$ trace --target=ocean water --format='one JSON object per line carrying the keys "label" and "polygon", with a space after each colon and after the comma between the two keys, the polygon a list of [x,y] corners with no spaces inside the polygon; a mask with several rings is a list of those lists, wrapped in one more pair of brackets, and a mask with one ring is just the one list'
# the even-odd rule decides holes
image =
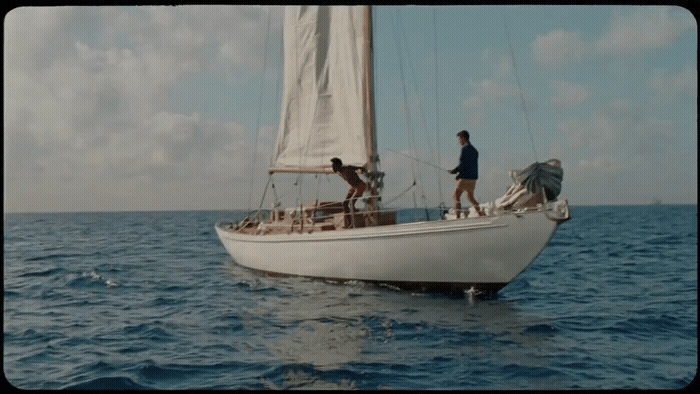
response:
{"label": "ocean water", "polygon": [[[267,278],[232,263],[212,228],[217,220],[242,218],[241,212],[166,212],[6,214],[4,220],[3,372],[9,384],[22,389],[538,389],[680,389],[694,381],[698,364],[698,206],[660,206],[572,207],[572,220],[563,224],[540,256],[523,274],[490,299],[410,292],[362,283],[337,284],[298,278]],[[401,210],[401,221],[421,216],[421,211]]]}

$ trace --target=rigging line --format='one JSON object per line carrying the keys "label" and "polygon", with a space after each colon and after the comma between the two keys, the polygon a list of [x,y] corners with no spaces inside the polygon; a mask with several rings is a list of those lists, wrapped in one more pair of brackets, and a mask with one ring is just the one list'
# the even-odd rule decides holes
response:
{"label": "rigging line", "polygon": [[[270,185],[272,181],[272,174],[270,174],[266,185],[264,190],[262,199],[261,200],[258,208],[256,212],[256,220],[260,221],[259,220],[261,211],[262,211],[262,207],[268,188]],[[246,218],[249,219],[254,210],[250,209],[249,208]],[[274,191],[274,182],[272,185]]]}
{"label": "rigging line", "polygon": [[266,31],[264,47],[263,64],[263,72],[261,76],[261,82],[256,123],[256,133],[254,139],[252,166],[250,181],[248,201],[248,210],[251,209],[253,189],[254,187],[255,173],[257,153],[262,109],[262,103],[264,88],[265,76],[267,68],[267,56],[271,22],[271,13],[268,9]]}
{"label": "rigging line", "polygon": [[[433,26],[434,46],[433,44],[434,52],[434,72],[435,80],[434,84],[435,88],[435,103],[436,137],[436,145],[438,166],[441,166],[440,141],[440,130],[439,113],[438,80],[438,67],[437,42],[438,44],[437,34],[436,11],[433,7]],[[438,187],[438,192],[442,203],[444,201],[440,175],[437,177]]]}
{"label": "rigging line", "polygon": [[416,186],[416,182],[414,181],[411,186],[410,186],[401,192],[396,196],[392,198],[392,199],[385,203],[385,205],[389,205],[409,191],[414,187]]}
{"label": "rigging line", "polygon": [[[414,64],[411,60],[412,59],[410,47],[408,44],[408,40],[406,34],[406,30],[401,24],[401,28],[402,36],[406,46],[407,60],[408,66],[411,73],[412,80],[415,93],[420,98],[418,83],[418,79],[416,78],[416,74]],[[418,104],[420,116],[420,120],[423,124],[424,130],[428,130],[427,118],[423,104],[423,100],[419,99]],[[430,139],[426,139],[431,159],[434,157],[433,147]]]}
{"label": "rigging line", "polygon": [[387,150],[393,153],[401,155],[411,159],[422,163],[440,170],[449,171],[449,170],[442,167],[426,161],[417,158],[403,153],[401,152],[386,148],[384,149]]}
{"label": "rigging line", "polygon": [[505,13],[503,17],[504,26],[509,48],[515,76],[519,91],[521,102],[523,109],[526,122],[527,129],[530,139],[535,159],[535,161],[538,161],[538,156],[535,147],[534,139],[532,134],[529,116],[521,84],[515,59],[514,51],[511,40],[510,35],[506,21]]}
{"label": "rigging line", "polygon": [[418,209],[418,206],[416,196],[416,192],[414,188],[412,195],[413,195],[414,209]]}
{"label": "rigging line", "polygon": [[[402,25],[399,10],[397,9],[393,19],[392,17],[392,25],[397,48],[401,81],[404,103],[406,126],[413,148],[413,152],[417,151],[417,146],[414,131],[412,127],[410,106],[408,104],[407,90],[403,64],[402,47],[402,42],[400,32]],[[412,172],[414,185],[417,183],[416,178],[421,176],[416,162],[412,162],[410,166]],[[417,209],[417,204],[415,196],[415,188],[413,194],[414,205]]]}
{"label": "rigging line", "polygon": [[[414,129],[410,127],[411,122],[410,113],[410,108],[406,84],[406,80],[403,68],[403,63],[401,60],[402,56],[399,56],[399,67],[400,67],[402,83],[404,99],[407,116],[407,121],[414,151],[418,152]],[[408,43],[399,10],[397,8],[396,14],[398,27],[395,34],[395,39],[397,39],[397,47],[400,51],[401,45],[401,37],[403,41],[406,47],[406,52],[409,56]],[[427,201],[426,201],[424,188],[422,180],[422,175],[420,169],[416,165],[416,170],[420,179],[421,195],[427,207]],[[398,32],[402,33],[400,38]],[[409,67],[411,64],[409,60]]]}
{"label": "rigging line", "polygon": [[[280,138],[287,140],[287,144],[291,145],[295,142],[297,147],[301,138],[301,116],[295,116],[291,121],[287,109],[283,112],[285,117],[284,122],[284,131],[280,130]],[[299,87],[303,85],[302,82],[300,68],[300,55],[301,57],[298,39],[290,40],[294,46],[294,68],[293,72],[295,84],[298,88],[291,92],[297,99],[290,100],[294,102],[295,110],[297,114],[301,114],[301,100],[298,99],[300,95]],[[289,53],[284,46],[284,38],[283,41],[283,66],[282,71],[285,76],[285,92],[282,97],[287,97],[286,94],[290,89],[287,85],[291,82],[286,79],[287,71],[287,63],[291,64]],[[299,16],[297,11],[292,29],[294,29],[293,36],[297,37],[299,33]],[[288,9],[285,8],[283,17],[283,37],[287,29],[287,15]],[[297,162],[297,168],[301,168],[301,154]],[[289,131],[292,122],[296,122],[291,133]],[[283,106],[291,107],[293,104],[284,102]],[[294,185],[299,181],[298,177]],[[280,125],[283,124],[281,119]]]}
{"label": "rigging line", "polygon": [[272,183],[273,189],[274,191],[274,182],[273,184],[272,181],[272,174],[270,174],[268,178],[268,180],[264,190],[263,196],[261,200],[258,208],[258,212],[256,216],[258,217],[258,221],[259,220],[259,216],[262,209],[262,204],[263,206],[264,201],[269,185]]}
{"label": "rigging line", "polygon": [[270,174],[271,187],[273,191],[274,196],[273,207],[276,208],[279,204],[280,206],[280,199],[277,193],[274,181],[272,179],[272,175],[274,174]]}
{"label": "rigging line", "polygon": [[[409,136],[413,146],[414,152],[416,149],[415,137],[411,126],[410,115],[410,111],[407,105],[407,94],[406,90],[401,49],[401,41],[399,37],[397,25],[398,13],[398,9],[396,13],[392,19],[392,25],[394,34],[394,38],[396,43],[396,47],[398,54],[399,65],[400,75],[402,83],[402,89],[404,100],[404,108],[406,116],[406,127],[408,131]],[[413,173],[414,183],[416,179],[416,171],[412,164],[411,168]]]}
{"label": "rigging line", "polygon": [[[401,31],[402,33],[403,39],[406,44],[406,49],[408,61],[407,61],[411,74],[413,82],[415,94],[420,97],[417,79],[414,64],[411,60],[410,44],[409,46],[406,34],[406,29],[403,28],[403,23],[401,23],[402,27]],[[424,130],[428,130],[427,118],[424,109],[423,100],[418,99],[418,103],[420,116],[420,120],[422,121]],[[420,187],[421,191],[421,197],[426,210],[426,220],[428,219],[427,204],[427,199],[423,182],[421,181]],[[426,139],[430,156],[432,160],[434,157],[434,151],[430,139]],[[417,149],[415,153],[418,153]],[[439,174],[437,176],[439,180]]]}
{"label": "rigging line", "polygon": [[[281,80],[284,73],[284,39],[283,28],[280,35],[279,33],[279,42],[280,48],[278,56],[279,63],[281,70],[277,74],[275,103],[282,103]],[[284,11],[279,14],[281,14],[279,25],[282,26],[284,25]],[[273,157],[274,156],[270,155],[269,160],[269,167],[273,167]],[[282,112],[279,110],[278,114]]]}

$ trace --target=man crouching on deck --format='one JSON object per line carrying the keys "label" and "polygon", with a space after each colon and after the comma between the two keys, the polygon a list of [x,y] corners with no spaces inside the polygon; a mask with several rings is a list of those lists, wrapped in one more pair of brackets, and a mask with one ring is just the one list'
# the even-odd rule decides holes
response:
{"label": "man crouching on deck", "polygon": [[367,184],[360,179],[356,172],[357,170],[361,170],[363,173],[367,173],[366,168],[349,165],[343,165],[341,160],[336,157],[331,159],[333,171],[342,177],[350,186],[348,193],[343,203],[344,214],[344,228],[350,227],[351,222],[348,214],[351,212],[355,212],[355,203],[357,199],[361,197],[367,188]]}

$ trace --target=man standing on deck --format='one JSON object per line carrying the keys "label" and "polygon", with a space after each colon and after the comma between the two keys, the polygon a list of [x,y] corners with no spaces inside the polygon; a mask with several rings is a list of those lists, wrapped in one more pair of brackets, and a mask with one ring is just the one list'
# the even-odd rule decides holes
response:
{"label": "man standing on deck", "polygon": [[457,133],[458,142],[462,147],[459,159],[459,165],[448,173],[457,174],[455,190],[453,195],[455,212],[458,219],[460,218],[461,204],[460,200],[463,192],[466,192],[467,198],[480,216],[485,216],[474,196],[475,185],[478,177],[478,152],[469,141],[469,134],[465,129]]}
{"label": "man standing on deck", "polygon": [[[344,223],[344,227],[350,227],[351,222],[348,214],[351,212],[355,212],[355,203],[357,199],[361,197],[367,188],[367,184],[359,178],[356,171],[360,169],[363,173],[367,173],[366,168],[349,165],[343,165],[341,159],[335,157],[331,159],[333,171],[341,176],[350,186],[350,188],[343,203],[343,207],[345,215]],[[349,210],[351,206],[353,210]]]}

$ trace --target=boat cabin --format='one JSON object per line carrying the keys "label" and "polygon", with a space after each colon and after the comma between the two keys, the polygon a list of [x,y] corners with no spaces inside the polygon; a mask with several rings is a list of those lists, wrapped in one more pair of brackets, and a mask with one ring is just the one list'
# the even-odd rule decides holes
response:
{"label": "boat cabin", "polygon": [[[238,231],[256,234],[305,233],[320,231],[344,230],[344,215],[342,202],[330,202],[313,202],[305,204],[300,208],[289,208],[282,210],[272,210],[268,220],[257,223],[252,221],[242,224]],[[358,228],[396,224],[396,211],[391,209],[386,211],[358,211],[350,215],[350,228]]]}

